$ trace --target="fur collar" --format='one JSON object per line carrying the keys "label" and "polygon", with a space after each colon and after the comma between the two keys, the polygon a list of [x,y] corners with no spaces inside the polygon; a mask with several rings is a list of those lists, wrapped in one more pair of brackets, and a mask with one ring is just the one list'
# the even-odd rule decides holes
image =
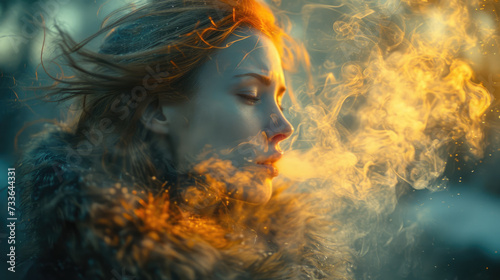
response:
{"label": "fur collar", "polygon": [[[33,254],[27,273],[28,279],[109,279],[122,277],[126,274],[131,279],[348,279],[349,275],[344,268],[348,259],[344,249],[332,241],[332,223],[321,218],[310,209],[314,202],[310,196],[285,191],[286,187],[276,187],[271,200],[263,206],[233,205],[219,207],[206,215],[170,201],[167,191],[153,194],[147,190],[137,188],[127,182],[113,181],[96,171],[86,161],[71,162],[71,144],[74,136],[60,128],[52,128],[29,146],[19,165],[22,190],[22,208],[26,233],[25,254]],[[203,196],[192,189],[192,197]]]}

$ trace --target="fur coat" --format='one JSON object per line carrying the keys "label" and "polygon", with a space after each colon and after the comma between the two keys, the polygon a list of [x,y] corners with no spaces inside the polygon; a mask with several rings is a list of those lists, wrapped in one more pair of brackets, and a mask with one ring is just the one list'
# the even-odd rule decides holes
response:
{"label": "fur coat", "polygon": [[172,201],[167,190],[152,192],[122,180],[114,180],[80,158],[72,158],[73,134],[60,128],[51,128],[30,143],[18,166],[19,186],[22,186],[22,213],[25,235],[23,256],[32,256],[23,262],[26,279],[254,279],[349,279],[345,268],[348,258],[341,247],[332,240],[334,228],[331,223],[317,215],[312,209],[314,203],[309,196],[285,191],[285,187],[275,187],[271,200],[266,205],[254,206],[222,203],[208,211],[210,207],[196,208],[196,199],[204,196],[195,188],[190,194],[191,202],[180,203]]}

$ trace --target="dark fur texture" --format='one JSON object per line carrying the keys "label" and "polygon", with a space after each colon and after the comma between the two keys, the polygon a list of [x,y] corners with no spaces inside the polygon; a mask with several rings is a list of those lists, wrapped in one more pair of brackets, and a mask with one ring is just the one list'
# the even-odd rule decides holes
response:
{"label": "dark fur texture", "polygon": [[[270,202],[261,206],[251,206],[232,202],[228,205],[223,203],[209,210],[198,208],[192,202],[185,205],[172,202],[167,191],[151,192],[127,182],[112,180],[83,159],[71,158],[72,134],[58,128],[46,133],[31,144],[18,166],[22,186],[23,220],[27,236],[25,242],[25,254],[31,255],[32,259],[25,262],[28,279],[119,279],[126,274],[131,279],[345,279],[349,277],[345,269],[347,259],[340,246],[333,243],[333,225],[322,219],[309,208],[315,204],[310,196],[283,191],[284,187],[276,187]],[[190,198],[203,198],[204,193],[192,187]]]}

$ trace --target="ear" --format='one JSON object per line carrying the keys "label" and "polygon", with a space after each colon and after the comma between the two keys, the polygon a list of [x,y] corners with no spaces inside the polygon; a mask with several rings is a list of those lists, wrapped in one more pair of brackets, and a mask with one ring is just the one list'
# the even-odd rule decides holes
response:
{"label": "ear", "polygon": [[171,126],[170,121],[169,115],[168,108],[164,108],[167,106],[159,106],[157,102],[156,104],[151,103],[147,107],[142,115],[140,119],[144,126],[148,129],[156,133],[165,135],[169,134],[170,126]]}

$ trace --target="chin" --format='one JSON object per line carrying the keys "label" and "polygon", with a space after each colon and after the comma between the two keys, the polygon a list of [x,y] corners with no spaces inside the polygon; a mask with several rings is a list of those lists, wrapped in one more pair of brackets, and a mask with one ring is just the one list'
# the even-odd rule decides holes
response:
{"label": "chin", "polygon": [[271,166],[259,164],[244,164],[240,165],[230,160],[220,160],[216,158],[211,158],[196,165],[194,169],[197,173],[202,174],[207,178],[208,182],[215,191],[217,188],[219,193],[236,200],[253,204],[266,204],[270,199],[272,194],[273,186],[272,180],[274,176],[274,170]]}
{"label": "chin", "polygon": [[246,185],[240,185],[237,187],[233,186],[228,188],[230,197],[237,200],[252,204],[265,204],[270,200],[272,193],[273,186],[272,182],[272,178],[260,178],[255,180],[254,180],[252,184]]}
{"label": "chin", "polygon": [[273,185],[272,184],[272,179],[268,178],[266,178],[263,182],[256,186],[254,191],[249,193],[249,195],[246,199],[245,201],[249,203],[256,204],[263,204],[267,203],[270,199],[271,198]]}

